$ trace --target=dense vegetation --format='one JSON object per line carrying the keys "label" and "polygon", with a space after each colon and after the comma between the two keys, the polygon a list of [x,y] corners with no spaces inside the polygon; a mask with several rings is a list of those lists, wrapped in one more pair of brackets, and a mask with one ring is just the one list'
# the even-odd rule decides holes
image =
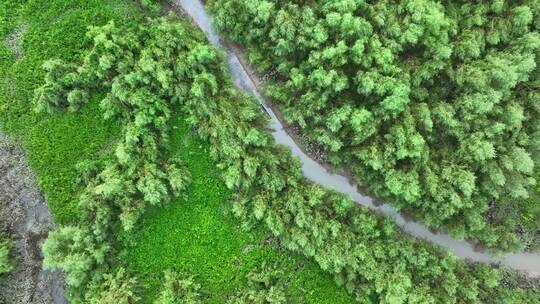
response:
{"label": "dense vegetation", "polygon": [[[56,221],[65,222],[76,219],[77,183],[78,174],[75,165],[84,159],[96,159],[118,131],[118,123],[111,121],[104,121],[96,102],[99,96],[92,96],[90,104],[77,113],[62,113],[50,115],[33,111],[32,101],[35,88],[43,82],[44,72],[41,66],[46,59],[53,58],[68,60],[79,60],[88,41],[84,39],[88,26],[94,24],[104,24],[110,20],[122,20],[122,22],[137,22],[142,19],[134,7],[123,2],[107,3],[100,1],[61,1],[34,0],[25,2],[17,1],[0,1],[0,76],[0,128],[21,143],[39,180],[40,187],[46,195],[48,205],[54,215]],[[21,31],[20,38],[12,42],[23,50],[20,57],[16,57],[14,51],[3,39]]]}
{"label": "dense vegetation", "polygon": [[[78,164],[104,161],[102,154],[111,155],[111,146],[120,139],[121,125],[118,119],[104,119],[98,102],[106,95],[99,92],[89,94],[90,101],[77,112],[36,113],[31,102],[36,87],[42,85],[45,72],[41,67],[45,59],[56,58],[69,62],[83,62],[90,38],[85,38],[88,26],[105,24],[112,19],[126,27],[142,22],[141,14],[132,1],[99,1],[32,0],[28,1],[0,1],[0,98],[0,128],[22,143],[57,222],[72,225],[77,224],[79,195],[86,187],[80,187]],[[351,303],[352,299],[343,288],[337,288],[331,277],[320,270],[316,264],[305,259],[276,249],[275,241],[268,242],[263,231],[255,233],[241,230],[232,216],[222,212],[229,199],[228,191],[218,177],[216,169],[208,154],[207,144],[193,137],[189,129],[176,114],[175,120],[170,140],[163,147],[170,150],[173,158],[180,157],[192,173],[193,181],[186,193],[189,197],[189,202],[181,198],[166,208],[156,207],[142,216],[145,226],[139,225],[126,234],[136,233],[134,245],[117,244],[119,252],[128,251],[131,255],[127,258],[110,254],[106,258],[113,267],[125,262],[123,277],[130,278],[137,277],[136,296],[144,303],[152,303],[162,283],[164,270],[170,267],[182,269],[197,275],[197,280],[212,297],[206,299],[205,303],[223,303],[227,298],[227,291],[242,287],[244,274],[263,261],[275,262],[281,260],[289,261],[284,269],[287,274],[294,273],[294,294],[307,294],[306,301],[313,303],[328,303],[330,298],[337,303]],[[87,287],[97,292],[88,292],[95,299],[106,291],[107,281],[101,274]],[[118,266],[103,274],[110,278],[118,274]],[[17,57],[12,45],[18,45],[22,50]],[[10,43],[3,43],[6,36]]]}
{"label": "dense vegetation", "polygon": [[175,271],[167,270],[164,275],[164,282],[158,297],[154,303],[155,304],[170,304],[183,303],[188,304],[201,303],[201,295],[199,292],[201,286],[194,281],[193,277],[183,277]]}
{"label": "dense vegetation", "polygon": [[256,304],[267,304],[293,303],[298,302],[287,293],[287,283],[284,279],[283,269],[278,265],[270,265],[264,264],[245,275],[248,282],[248,288],[238,291],[228,299],[227,304],[247,304],[251,303]]}
{"label": "dense vegetation", "polygon": [[[46,264],[65,269],[71,288],[72,302],[109,303],[130,303],[138,300],[141,283],[129,269],[120,265],[123,257],[139,259],[150,268],[155,261],[145,260],[144,254],[125,249],[140,240],[138,232],[161,247],[153,250],[168,252],[173,243],[160,244],[156,239],[172,240],[180,232],[173,230],[138,230],[141,222],[150,223],[154,220],[168,219],[158,227],[183,227],[174,216],[190,208],[180,204],[160,206],[164,202],[190,195],[201,196],[206,180],[214,187],[212,171],[198,179],[195,171],[190,174],[193,184],[187,185],[188,162],[183,158],[170,155],[175,127],[187,131],[175,118],[183,117],[207,142],[228,187],[233,190],[234,211],[248,227],[265,225],[283,247],[310,257],[348,289],[360,302],[377,301],[387,303],[420,302],[424,303],[457,302],[478,303],[495,300],[503,303],[538,302],[538,289],[522,288],[520,280],[510,281],[502,272],[483,265],[470,266],[426,244],[402,235],[390,221],[370,214],[367,210],[356,207],[349,199],[308,183],[302,177],[299,165],[284,147],[276,146],[266,129],[267,120],[255,100],[233,89],[220,54],[207,44],[202,34],[173,18],[163,18],[118,26],[113,23],[92,29],[89,34],[93,47],[77,64],[53,60],[45,65],[47,72],[45,84],[35,92],[37,109],[52,111],[81,108],[82,113],[41,115],[32,113],[17,118],[17,109],[26,113],[30,106],[16,96],[10,98],[18,107],[4,103],[0,113],[7,118],[5,126],[13,132],[21,125],[20,135],[29,129],[36,145],[25,143],[35,164],[41,164],[40,179],[63,171],[46,171],[46,162],[55,158],[49,153],[42,153],[43,160],[36,160],[36,153],[57,148],[46,138],[66,125],[75,139],[75,151],[79,148],[86,153],[77,157],[67,152],[67,158],[71,160],[67,185],[75,184],[75,176],[80,176],[80,190],[68,189],[64,206],[73,206],[71,220],[52,233],[44,248]],[[282,292],[305,291],[307,298],[311,292],[295,285],[296,276],[285,279],[292,268],[268,268],[260,263],[268,254],[251,261],[254,267],[232,295],[231,301],[250,301],[245,296],[283,301]],[[181,296],[168,289],[178,287],[206,296],[197,286],[199,279],[155,271],[152,276],[165,283],[152,300]],[[285,300],[292,302],[352,302],[330,294],[337,288],[329,286],[327,297],[313,300],[291,297]],[[210,222],[203,222],[182,233],[204,238]],[[300,274],[317,285],[327,278],[315,272]],[[198,151],[189,145],[180,154],[206,154],[206,148]],[[98,127],[98,144],[84,137]],[[45,121],[42,135],[28,122]],[[217,273],[231,266],[215,263],[209,271]],[[13,68],[2,67],[2,73],[19,71],[16,63]],[[31,2],[25,9],[33,12],[39,2]],[[148,208],[159,215],[157,219],[149,217]],[[203,168],[211,168],[210,163],[203,159]],[[74,160],[83,160],[75,171]],[[207,244],[215,239],[194,240]],[[35,61],[23,63],[36,68]],[[25,94],[33,87],[27,82]],[[102,113],[110,120],[102,123]],[[142,248],[145,244],[134,244],[134,248]],[[55,54],[48,53],[42,56],[53,58]],[[275,257],[286,261],[288,255]],[[61,30],[55,37],[65,36]],[[7,94],[4,85],[1,94]],[[263,277],[254,276],[262,271]]]}
{"label": "dense vegetation", "polygon": [[220,177],[220,172],[210,157],[208,143],[203,141],[188,127],[184,117],[179,114],[173,123],[174,127],[169,138],[171,157],[180,157],[191,174],[192,182],[185,192],[187,200],[183,199],[163,207],[153,208],[143,215],[139,223],[125,243],[126,254],[121,257],[125,268],[136,273],[139,278],[144,303],[149,303],[157,297],[159,288],[163,285],[161,274],[170,269],[193,276],[205,297],[203,302],[221,304],[227,302],[229,295],[240,289],[246,289],[245,275],[262,263],[273,264],[283,261],[279,266],[289,285],[288,293],[291,297],[301,299],[308,303],[350,303],[355,300],[342,288],[338,288],[331,275],[321,270],[317,263],[283,249],[279,241],[269,235],[268,231],[262,227],[248,231],[242,228],[241,223],[231,212],[230,193]]}
{"label": "dense vegetation", "polygon": [[398,207],[411,212],[431,227],[446,229],[458,238],[466,237],[479,240],[488,247],[509,250],[539,246],[540,210],[537,199],[534,204],[528,199],[535,183],[532,173],[540,143],[540,71],[538,67],[540,48],[540,0],[503,1],[435,1],[431,0],[353,1],[210,0],[207,5],[215,15],[215,24],[233,40],[245,45],[248,59],[257,67],[273,76],[265,91],[279,106],[288,122],[297,125],[313,144],[319,145],[333,165],[350,169],[357,182]]}
{"label": "dense vegetation", "polygon": [[86,294],[83,303],[96,304],[106,304],[111,303],[128,304],[137,302],[140,298],[136,295],[137,285],[137,279],[126,274],[125,269],[120,267],[114,274],[107,273],[95,281],[88,288],[89,290]]}
{"label": "dense vegetation", "polygon": [[[246,275],[247,286],[244,289],[238,290],[227,299],[227,304],[273,304],[302,303],[300,298],[297,302],[286,293],[285,277],[283,270],[282,265],[270,265],[264,264],[254,269]],[[174,271],[166,270],[164,277],[164,284],[160,289],[159,296],[153,304],[190,304],[205,303],[205,299],[201,292],[201,285],[196,282],[193,277],[189,277],[183,276]]]}
{"label": "dense vegetation", "polygon": [[470,266],[422,242],[415,240],[400,233],[391,220],[372,215],[366,209],[357,207],[350,199],[309,183],[303,178],[298,160],[293,159],[287,148],[277,145],[267,130],[267,121],[257,101],[232,90],[219,57],[214,55],[206,57],[207,67],[216,80],[212,82],[222,87],[195,94],[184,103],[183,108],[200,135],[211,143],[211,151],[223,172],[225,183],[234,190],[234,212],[250,225],[262,221],[271,232],[281,240],[285,247],[315,259],[322,269],[335,275],[337,281],[344,285],[362,302],[369,302],[374,296],[382,302],[393,303],[413,302],[450,303],[460,301],[472,303],[496,299],[502,301],[519,301],[528,298],[535,302],[537,290],[523,290],[501,286],[500,273],[484,265]]}
{"label": "dense vegetation", "polygon": [[[107,186],[116,172],[121,173],[116,179],[124,182],[123,190],[130,190],[130,184],[138,175],[130,175],[131,169],[119,165],[117,149],[126,141],[125,130],[131,127],[129,111],[103,121],[102,112],[107,106],[100,107],[95,103],[108,97],[99,91],[113,91],[110,87],[97,81],[88,86],[84,78],[92,75],[90,68],[84,71],[85,75],[74,73],[72,64],[53,60],[45,64],[47,74],[45,83],[36,93],[36,102],[40,109],[61,110],[65,107],[74,110],[81,108],[77,113],[34,114],[29,103],[21,103],[27,114],[22,118],[11,114],[11,104],[3,104],[6,125],[24,125],[20,119],[37,120],[46,127],[48,132],[33,131],[31,139],[41,145],[26,145],[32,156],[41,152],[42,159],[37,160],[44,168],[37,173],[40,179],[68,179],[67,183],[58,183],[54,190],[64,194],[68,202],[60,201],[53,210],[56,216],[63,216],[66,209],[77,210],[77,216],[51,235],[45,249],[49,266],[59,266],[68,270],[72,301],[91,301],[97,303],[108,303],[112,296],[140,298],[146,303],[155,299],[156,294],[150,287],[161,286],[162,271],[152,267],[154,261],[160,266],[191,268],[204,275],[204,286],[213,293],[207,302],[222,304],[227,297],[226,292],[244,284],[239,278],[261,261],[291,260],[283,271],[296,273],[294,290],[296,294],[308,293],[306,298],[313,303],[324,303],[331,299],[339,303],[350,303],[351,299],[343,288],[337,288],[331,277],[320,271],[313,262],[277,251],[272,243],[264,244],[264,234],[238,231],[232,219],[224,218],[218,210],[228,199],[228,193],[216,175],[214,166],[207,154],[206,143],[196,140],[189,140],[190,131],[178,118],[178,113],[174,113],[175,121],[171,129],[174,142],[167,140],[160,143],[158,162],[183,158],[194,172],[196,184],[183,194],[190,195],[188,203],[183,198],[176,200],[174,208],[153,208],[154,213],[144,219],[148,221],[159,222],[160,228],[170,229],[171,224],[175,232],[152,229],[157,226],[147,226],[140,232],[127,215],[135,215],[144,208],[129,204],[138,202],[132,197],[145,196],[140,193],[119,193]],[[204,36],[177,20],[169,24],[162,20],[150,28],[156,32],[160,23],[164,28],[168,24],[189,33],[185,43],[192,47],[204,42]],[[151,52],[150,42],[138,26],[150,26],[145,23],[123,24],[121,30],[133,33],[144,42],[138,51]],[[102,129],[112,128],[107,138],[109,142],[94,142],[85,135]],[[75,88],[75,83],[80,87],[77,94],[90,97],[90,103],[84,107],[85,99],[70,100],[69,92]],[[74,171],[73,175],[64,176],[50,163],[63,162],[66,169]],[[95,155],[88,158],[88,152],[80,154],[77,161],[68,161],[72,149],[91,152]],[[41,47],[51,47],[39,41],[26,46],[27,54]],[[137,149],[138,160],[152,160],[143,149]],[[125,251],[130,253],[124,272],[119,272]],[[130,239],[145,234],[141,244],[132,245]],[[97,9],[85,5],[81,9],[87,13],[99,13]],[[180,249],[171,260],[167,255],[171,247]],[[54,39],[74,39],[58,31]],[[120,30],[111,25],[93,31]],[[244,252],[242,248],[254,242],[254,249]],[[80,59],[84,64],[92,56],[91,52]],[[75,195],[79,197],[76,208],[70,203]],[[77,10],[79,4],[71,2],[69,11]],[[154,242],[166,235],[169,243]],[[107,199],[100,193],[105,193],[121,200]],[[71,189],[71,185],[75,183],[78,176],[80,187]],[[30,59],[25,56],[12,69]],[[86,41],[92,41],[96,33],[92,31]],[[119,234],[126,240],[119,244],[116,238]],[[54,191],[45,188],[48,200]],[[107,253],[102,256],[95,254],[97,249]],[[98,39],[97,46],[93,51],[102,51]],[[169,149],[166,159],[161,151]],[[154,246],[150,251],[146,250],[148,243]],[[195,237],[197,241],[181,242]],[[295,269],[299,264],[306,264],[300,269]],[[134,275],[138,276],[136,285],[131,283],[135,281]],[[37,71],[40,64],[33,62]],[[62,131],[72,138],[66,139]],[[235,260],[243,264],[235,266]],[[126,284],[114,283],[126,280]],[[92,116],[89,122],[84,117]],[[177,223],[184,218],[186,223]],[[43,57],[54,57],[51,53]],[[30,123],[26,130],[32,130]],[[188,224],[199,225],[190,228]],[[81,16],[70,13],[75,18]],[[138,163],[133,158],[131,164]],[[124,251],[123,245],[130,247]],[[58,247],[63,244],[71,247]],[[187,260],[174,260],[179,257]],[[55,21],[49,17],[43,19]]]}

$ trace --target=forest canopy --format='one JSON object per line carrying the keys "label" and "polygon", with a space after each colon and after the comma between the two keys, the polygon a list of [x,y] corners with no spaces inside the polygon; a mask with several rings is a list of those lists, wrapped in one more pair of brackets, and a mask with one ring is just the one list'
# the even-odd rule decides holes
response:
{"label": "forest canopy", "polygon": [[533,173],[540,145],[540,0],[504,1],[473,1],[391,0],[379,1],[335,0],[304,1],[260,0],[210,0],[207,5],[214,14],[216,26],[232,39],[246,47],[247,57],[261,71],[274,75],[266,85],[266,92],[277,104],[288,122],[300,128],[312,145],[319,145],[332,165],[348,168],[358,183],[399,208],[411,212],[429,226],[446,230],[458,238],[473,238],[492,248],[512,250],[539,246],[540,201],[528,199],[536,182]]}
{"label": "forest canopy", "polygon": [[[189,174],[179,161],[167,158],[162,146],[167,142],[173,116],[181,115],[210,146],[210,153],[216,161],[225,184],[233,191],[231,209],[246,227],[263,226],[284,248],[312,259],[360,302],[405,303],[483,303],[491,299],[509,302],[538,302],[536,287],[523,289],[518,280],[511,281],[504,270],[465,263],[429,244],[403,234],[390,219],[384,218],[356,205],[351,199],[308,182],[302,175],[300,165],[287,148],[276,144],[268,130],[268,120],[254,97],[241,93],[233,87],[221,53],[207,43],[202,33],[175,18],[149,19],[145,24],[122,26],[113,23],[90,29],[91,48],[81,63],[67,63],[54,60],[47,62],[45,84],[36,91],[35,105],[41,111],[76,110],[84,106],[93,94],[103,97],[100,104],[104,119],[118,119],[122,126],[121,133],[103,159],[86,161],[79,165],[82,191],[79,201],[80,217],[77,222],[62,226],[51,232],[44,246],[45,266],[65,270],[73,303],[101,303],[113,301],[137,302],[139,297],[135,292],[138,282],[128,270],[118,267],[121,256],[118,239],[120,235],[128,237],[146,207],[166,203],[181,195],[189,182]],[[250,302],[254,299],[284,301],[285,282],[276,279],[281,271],[262,268],[263,276],[247,275],[249,291],[240,291],[230,299],[234,303]],[[181,299],[183,295],[175,292],[184,290],[195,302],[199,298],[198,283],[182,274],[165,273],[165,284],[159,299]]]}

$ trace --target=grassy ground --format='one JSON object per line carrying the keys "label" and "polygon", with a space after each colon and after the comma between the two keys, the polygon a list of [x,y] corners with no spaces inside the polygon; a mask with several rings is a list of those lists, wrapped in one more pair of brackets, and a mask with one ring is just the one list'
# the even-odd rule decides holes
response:
{"label": "grassy ground", "polygon": [[[41,66],[46,59],[57,58],[77,61],[85,47],[85,34],[89,25],[106,23],[109,19],[126,20],[136,20],[139,14],[132,6],[126,5],[111,6],[104,1],[51,1],[45,0],[13,1],[0,1],[0,128],[14,137],[22,143],[29,157],[30,163],[36,172],[41,186],[46,195],[49,206],[53,212],[57,221],[65,222],[74,219],[75,210],[75,186],[76,174],[73,166],[82,159],[94,159],[119,128],[112,123],[104,123],[96,102],[87,107],[80,113],[60,113],[53,115],[38,115],[33,112],[32,100],[34,89],[43,82],[44,75]],[[22,57],[17,59],[6,42],[12,34],[23,28],[25,29],[21,40],[16,42],[23,50]]]}
{"label": "grassy ground", "polygon": [[182,159],[191,172],[193,181],[187,192],[187,198],[166,207],[154,209],[147,213],[139,224],[140,229],[135,233],[133,244],[128,245],[125,260],[128,268],[137,272],[145,281],[145,300],[151,300],[159,287],[159,275],[165,270],[170,268],[194,275],[203,286],[204,293],[209,295],[208,303],[224,303],[227,295],[244,285],[244,275],[262,262],[277,263],[284,267],[292,298],[300,298],[304,296],[307,303],[351,303],[355,301],[342,288],[338,288],[329,275],[325,273],[313,262],[281,250],[274,239],[266,237],[260,230],[246,231],[239,227],[238,222],[230,213],[228,198],[230,193],[221,180],[208,152],[207,144],[194,137],[183,122],[179,119],[171,141],[173,145],[171,151]]}
{"label": "grassy ground", "polygon": [[[33,90],[43,82],[42,62],[50,58],[59,58],[76,62],[86,47],[85,35],[87,26],[103,24],[112,19],[122,22],[136,22],[142,18],[133,1],[61,0],[0,0],[0,128],[21,142],[37,175],[50,207],[57,221],[66,222],[75,220],[77,191],[75,185],[77,177],[74,165],[81,160],[97,158],[114,138],[119,128],[115,122],[103,122],[97,103],[99,96],[79,113],[60,113],[52,115],[35,114],[32,109]],[[206,144],[193,137],[178,117],[178,126],[172,137],[171,153],[180,155],[190,169],[193,179],[186,198],[167,207],[150,210],[141,221],[134,236],[125,241],[126,255],[122,259],[129,268],[140,276],[145,302],[150,302],[155,294],[163,271],[171,267],[195,275],[208,295],[210,303],[222,303],[229,293],[244,285],[243,275],[262,262],[279,262],[286,270],[289,289],[294,296],[304,296],[309,303],[352,303],[352,299],[312,262],[280,250],[278,244],[260,231],[243,231],[228,210],[229,192],[219,178],[218,173],[208,153]],[[21,57],[15,58],[14,45],[22,50]],[[17,38],[17,31],[23,39]]]}

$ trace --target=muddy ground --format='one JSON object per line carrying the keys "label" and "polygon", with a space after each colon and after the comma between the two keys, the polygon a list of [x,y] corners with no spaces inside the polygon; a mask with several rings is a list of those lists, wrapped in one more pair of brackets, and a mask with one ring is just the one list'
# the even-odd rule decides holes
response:
{"label": "muddy ground", "polygon": [[7,233],[14,241],[14,254],[16,266],[15,270],[0,281],[0,304],[2,300],[7,304],[61,304],[68,303],[64,296],[64,281],[62,273],[42,270],[42,261],[41,246],[47,235],[53,226],[50,212],[47,208],[43,194],[38,189],[35,177],[27,162],[26,158],[21,148],[12,142],[4,135],[0,133],[0,233]]}

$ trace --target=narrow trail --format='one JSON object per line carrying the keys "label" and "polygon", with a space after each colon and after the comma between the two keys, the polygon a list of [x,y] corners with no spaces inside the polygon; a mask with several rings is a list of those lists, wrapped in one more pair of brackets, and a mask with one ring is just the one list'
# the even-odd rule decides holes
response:
{"label": "narrow trail", "polygon": [[16,266],[12,273],[8,274],[5,279],[0,282],[0,302],[19,304],[64,304],[68,303],[64,296],[64,279],[61,272],[44,270],[42,266],[41,246],[53,226],[51,215],[46,205],[44,197],[38,188],[35,177],[27,162],[26,157],[20,147],[9,140],[5,135],[0,132],[0,232],[9,234],[14,242],[14,254],[16,261]]}
{"label": "narrow trail", "polygon": [[288,146],[291,150],[293,155],[299,158],[302,162],[302,169],[305,177],[315,183],[332,189],[338,192],[349,195],[353,200],[362,205],[393,219],[400,228],[409,234],[442,247],[462,259],[478,262],[501,264],[512,269],[522,271],[533,277],[540,277],[540,253],[509,253],[502,257],[494,256],[487,251],[476,251],[472,243],[455,239],[444,233],[433,232],[423,224],[406,218],[388,204],[375,204],[373,198],[363,195],[351,181],[345,176],[333,173],[304,153],[287,132],[276,114],[260,94],[258,90],[258,81],[254,76],[249,67],[243,60],[242,54],[238,50],[223,43],[219,35],[212,25],[212,19],[206,12],[203,4],[198,0],[175,0],[171,2],[175,9],[180,10],[190,16],[200,29],[207,33],[209,41],[215,46],[223,51],[227,56],[230,73],[233,80],[238,88],[254,95],[271,118],[271,127],[276,143]]}

